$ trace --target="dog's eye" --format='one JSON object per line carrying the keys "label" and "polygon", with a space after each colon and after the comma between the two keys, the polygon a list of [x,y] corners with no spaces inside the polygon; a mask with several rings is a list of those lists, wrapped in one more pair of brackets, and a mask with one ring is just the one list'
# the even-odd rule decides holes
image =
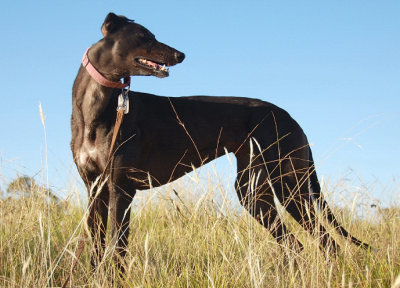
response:
{"label": "dog's eye", "polygon": [[142,39],[145,38],[146,35],[144,33],[140,32],[138,34],[137,32],[137,37]]}

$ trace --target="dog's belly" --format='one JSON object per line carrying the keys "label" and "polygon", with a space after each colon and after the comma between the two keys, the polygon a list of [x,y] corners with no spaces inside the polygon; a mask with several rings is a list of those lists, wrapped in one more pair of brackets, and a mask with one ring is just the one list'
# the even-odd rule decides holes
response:
{"label": "dog's belly", "polygon": [[207,149],[201,149],[199,152],[192,149],[181,149],[173,151],[169,150],[159,150],[150,154],[144,153],[140,156],[141,161],[137,161],[127,162],[121,165],[123,167],[131,167],[127,170],[128,174],[128,177],[135,182],[135,188],[139,190],[147,189],[150,187],[158,187],[176,180],[205,164],[225,154],[225,150],[221,147],[217,152],[215,148]]}

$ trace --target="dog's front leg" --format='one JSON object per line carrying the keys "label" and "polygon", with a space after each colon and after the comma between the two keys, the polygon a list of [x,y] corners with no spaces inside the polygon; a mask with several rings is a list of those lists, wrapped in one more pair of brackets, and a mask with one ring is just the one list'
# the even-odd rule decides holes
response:
{"label": "dog's front leg", "polygon": [[94,252],[91,259],[92,268],[94,268],[100,264],[102,259],[105,247],[105,237],[107,224],[108,212],[109,192],[107,187],[102,187],[101,192],[95,197],[91,196],[89,200],[89,208],[88,225],[94,245]]}
{"label": "dog's front leg", "polygon": [[110,197],[110,216],[112,223],[112,237],[114,246],[116,251],[114,260],[121,274],[125,272],[123,260],[125,256],[126,252],[126,247],[128,243],[129,229],[130,216],[131,210],[131,205],[130,205],[135,194],[135,191],[132,185],[128,183],[122,184],[117,182],[112,183],[112,191]]}

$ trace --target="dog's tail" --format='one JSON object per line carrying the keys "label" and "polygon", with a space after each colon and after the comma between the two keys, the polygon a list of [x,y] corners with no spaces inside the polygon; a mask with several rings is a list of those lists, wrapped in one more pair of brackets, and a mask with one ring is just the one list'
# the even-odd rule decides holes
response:
{"label": "dog's tail", "polygon": [[310,182],[314,197],[314,201],[316,201],[318,207],[322,211],[329,222],[333,225],[336,230],[340,234],[344,237],[349,238],[352,242],[358,246],[369,250],[373,248],[368,244],[359,240],[351,235],[337,220],[327,203],[321,191],[321,187],[319,183],[312,155],[311,149],[309,149],[310,161]]}

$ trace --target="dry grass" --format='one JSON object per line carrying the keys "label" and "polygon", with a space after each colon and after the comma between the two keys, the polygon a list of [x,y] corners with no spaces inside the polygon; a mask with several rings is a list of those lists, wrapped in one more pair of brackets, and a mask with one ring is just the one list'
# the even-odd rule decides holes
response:
{"label": "dry grass", "polygon": [[[355,236],[370,243],[377,249],[376,253],[361,250],[335,235],[342,248],[338,256],[327,258],[318,248],[318,240],[310,236],[287,216],[283,215],[288,226],[305,245],[305,250],[299,255],[277,244],[268,232],[226,196],[224,188],[217,184],[198,184],[186,178],[186,182],[174,184],[178,197],[169,186],[163,190],[143,193],[134,201],[129,248],[126,260],[127,270],[125,279],[118,279],[112,259],[113,246],[107,247],[104,262],[97,271],[90,271],[90,240],[69,283],[70,287],[117,287],[120,283],[124,287],[390,287],[400,271],[400,216],[398,207],[384,210],[369,210],[372,214],[357,218],[351,216],[353,203],[349,203],[348,208],[334,209],[339,219]],[[0,200],[0,287],[34,287],[61,286],[69,272],[84,218],[84,209],[70,202],[51,203],[38,194],[28,197],[17,197]],[[337,191],[324,191],[334,196]]]}

